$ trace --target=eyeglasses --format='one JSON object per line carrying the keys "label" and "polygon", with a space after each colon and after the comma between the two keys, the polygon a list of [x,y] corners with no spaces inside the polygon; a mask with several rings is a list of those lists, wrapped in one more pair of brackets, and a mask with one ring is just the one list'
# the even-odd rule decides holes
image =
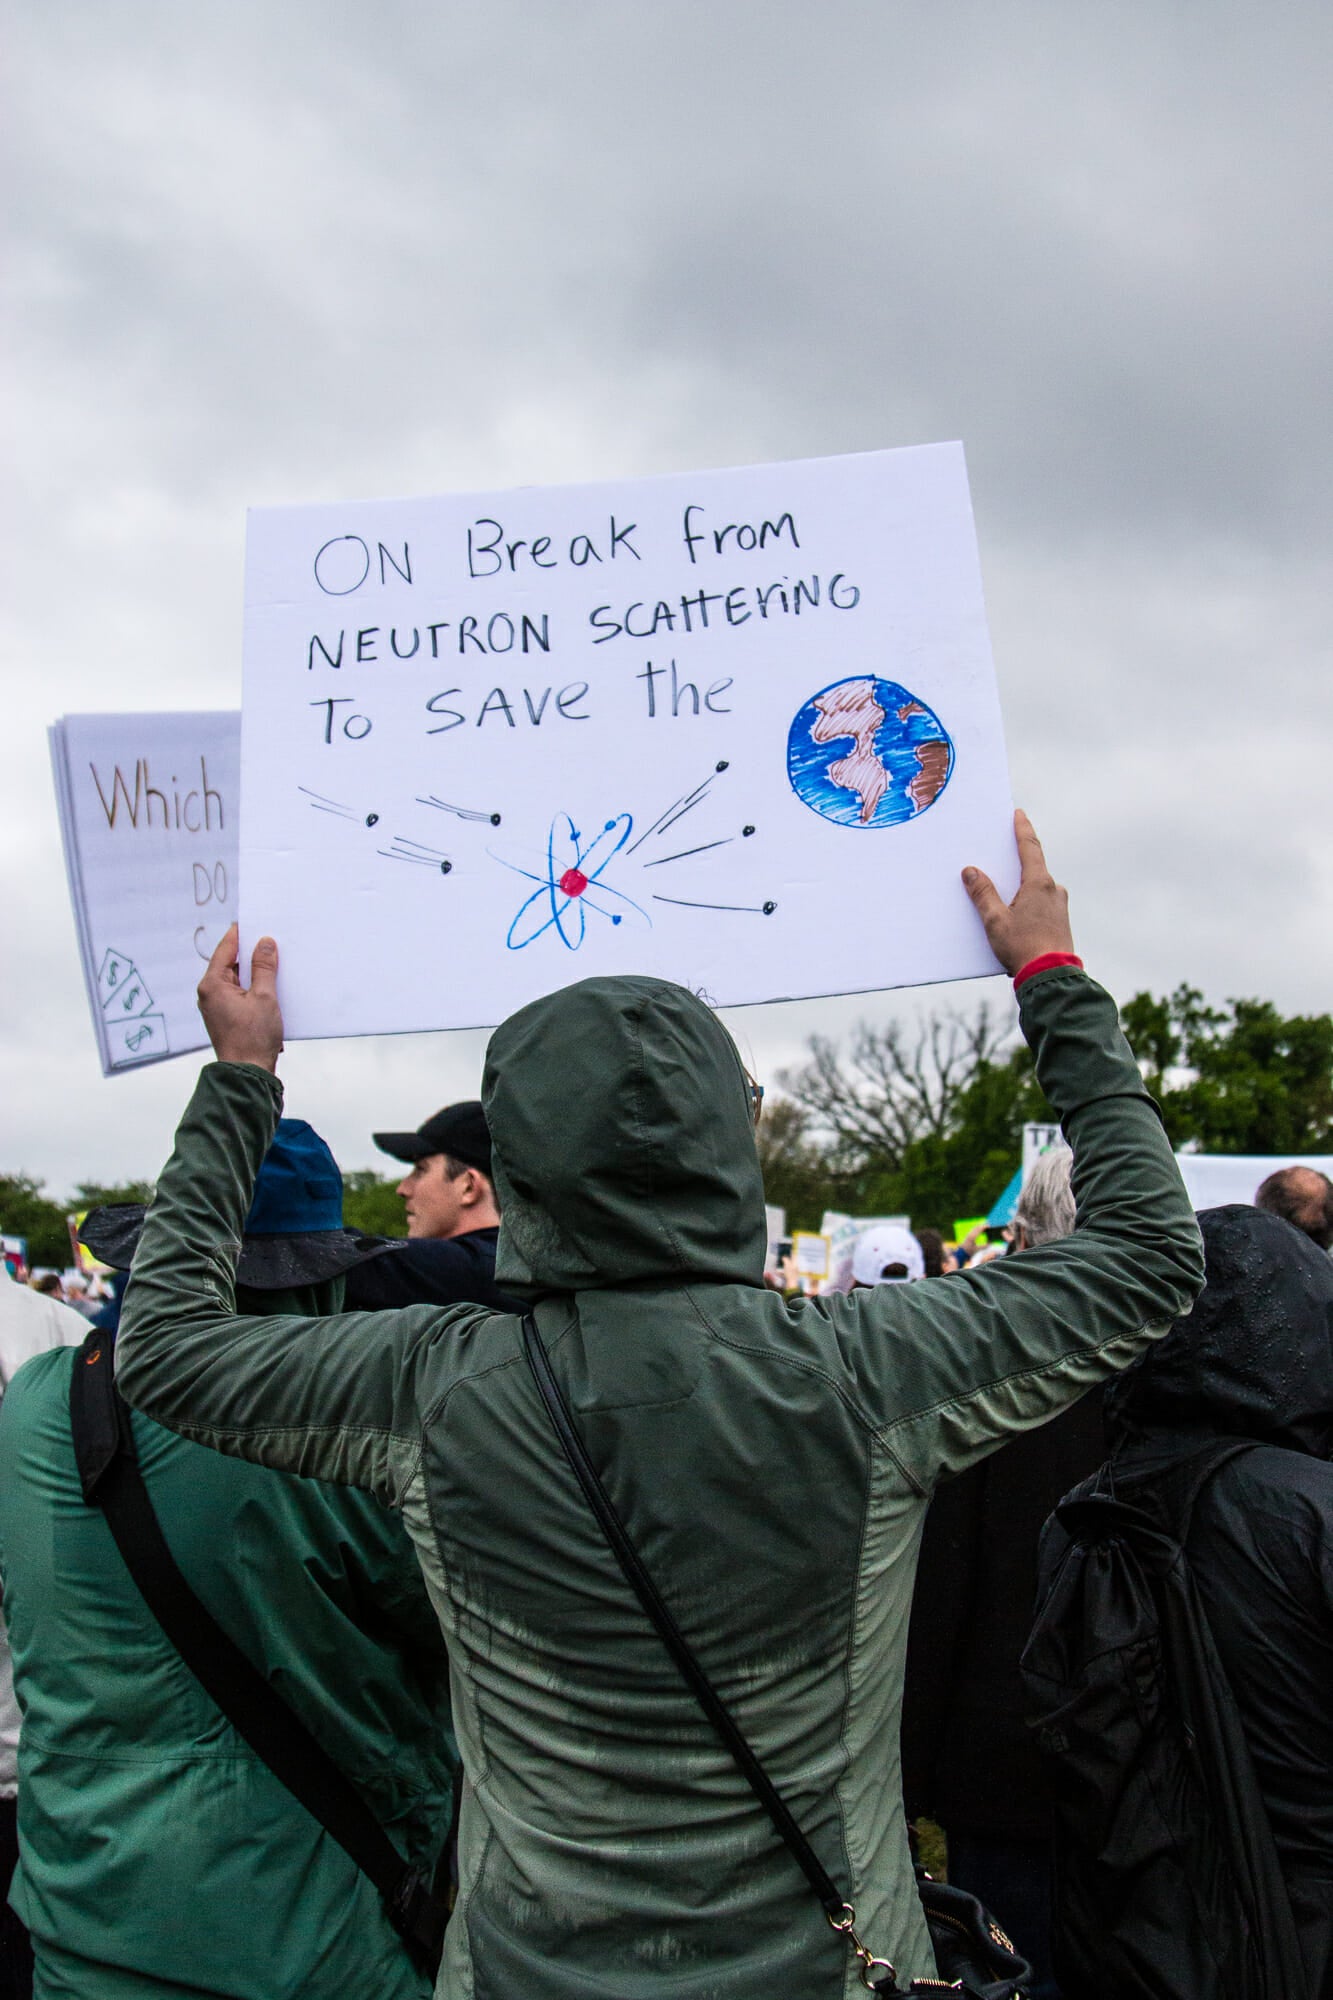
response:
{"label": "eyeglasses", "polygon": [[749,1096],[751,1123],[757,1129],[761,1118],[765,1092],[763,1087],[746,1068],[744,1072]]}

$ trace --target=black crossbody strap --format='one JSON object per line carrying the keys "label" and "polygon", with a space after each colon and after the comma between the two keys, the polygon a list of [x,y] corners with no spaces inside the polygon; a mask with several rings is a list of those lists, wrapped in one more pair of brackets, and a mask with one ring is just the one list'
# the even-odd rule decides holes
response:
{"label": "black crossbody strap", "polygon": [[368,1877],[384,1899],[392,1924],[430,1972],[438,1970],[447,1914],[418,1870],[407,1866],[363,1798],[290,1707],[219,1624],[192,1589],[171,1553],[140,1471],[128,1409],[113,1382],[113,1335],[94,1331],[75,1355],[70,1401],[74,1446],[85,1500],[100,1508],[133,1580],[154,1618],[202,1687],[257,1756]]}
{"label": "black crossbody strap", "polygon": [[586,1450],[553,1372],[533,1315],[523,1318],[524,1352],[566,1457],[625,1577],[683,1677],[786,1844],[835,1927],[846,1930],[847,1901],[824,1868],[721,1697],[715,1691],[642,1562]]}

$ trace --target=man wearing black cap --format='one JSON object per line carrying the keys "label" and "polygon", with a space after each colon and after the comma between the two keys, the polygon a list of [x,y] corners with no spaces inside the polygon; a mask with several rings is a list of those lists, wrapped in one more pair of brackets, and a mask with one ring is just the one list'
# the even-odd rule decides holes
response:
{"label": "man wearing black cap", "polygon": [[411,1166],[397,1190],[406,1206],[409,1239],[400,1249],[360,1264],[347,1278],[347,1310],[373,1310],[422,1303],[448,1305],[469,1302],[504,1311],[512,1308],[493,1283],[500,1217],[491,1180],[491,1141],[481,1102],[471,1100],[444,1107],[413,1132],[375,1132],[376,1147]]}

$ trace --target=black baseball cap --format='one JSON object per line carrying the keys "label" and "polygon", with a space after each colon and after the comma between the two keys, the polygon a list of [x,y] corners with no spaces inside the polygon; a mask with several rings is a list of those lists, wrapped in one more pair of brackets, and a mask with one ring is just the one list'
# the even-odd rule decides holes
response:
{"label": "black baseball cap", "polygon": [[489,1130],[480,1100],[467,1100],[445,1107],[429,1118],[415,1132],[376,1132],[372,1134],[375,1146],[398,1160],[409,1163],[437,1154],[445,1154],[491,1177],[491,1142]]}

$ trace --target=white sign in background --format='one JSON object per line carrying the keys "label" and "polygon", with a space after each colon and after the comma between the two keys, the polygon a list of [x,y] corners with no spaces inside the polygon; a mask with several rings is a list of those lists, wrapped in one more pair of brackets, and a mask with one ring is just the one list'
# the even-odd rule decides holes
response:
{"label": "white sign in background", "polygon": [[286,1028],[293,1038],[492,1025],[529,999],[591,974],[654,973],[729,1005],[976,976],[996,968],[958,878],[967,861],[985,866],[1006,894],[1016,885],[1009,786],[962,447],[938,446],[603,485],[252,511],[248,527],[242,757],[241,923],[245,949],[266,932],[279,939]]}
{"label": "white sign in background", "polygon": [[1176,1160],[1190,1200],[1196,1210],[1234,1203],[1251,1205],[1260,1184],[1271,1174],[1289,1166],[1303,1166],[1333,1178],[1333,1155],[1314,1155],[1228,1156],[1197,1153],[1177,1153]]}
{"label": "white sign in background", "polygon": [[1062,1129],[1058,1123],[1026,1122],[1023,1127],[1022,1144],[1021,1183],[1025,1187],[1037,1161],[1053,1147],[1063,1143]]}
{"label": "white sign in background", "polygon": [[104,1075],[208,1046],[194,997],[204,961],[236,915],[240,729],[238,713],[68,715],[52,727],[49,736],[72,906]]}

